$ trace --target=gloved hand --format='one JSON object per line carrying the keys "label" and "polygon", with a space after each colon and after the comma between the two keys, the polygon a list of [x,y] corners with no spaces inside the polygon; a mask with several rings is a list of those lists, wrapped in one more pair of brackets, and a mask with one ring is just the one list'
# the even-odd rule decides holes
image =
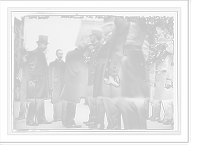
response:
{"label": "gloved hand", "polygon": [[115,87],[120,87],[120,79],[118,75],[114,76],[109,75],[109,77],[108,78],[104,78],[104,80],[105,84],[114,86]]}

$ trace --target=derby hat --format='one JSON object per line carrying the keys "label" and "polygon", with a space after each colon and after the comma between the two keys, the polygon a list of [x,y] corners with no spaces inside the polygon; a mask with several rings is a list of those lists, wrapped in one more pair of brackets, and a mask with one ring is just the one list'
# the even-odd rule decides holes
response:
{"label": "derby hat", "polygon": [[38,41],[35,43],[42,43],[49,44],[48,41],[48,36],[44,35],[39,35],[38,37]]}
{"label": "derby hat", "polygon": [[168,47],[167,40],[166,38],[160,38],[160,40],[159,38],[156,44],[156,45],[161,44],[165,44],[166,46],[167,47]]}

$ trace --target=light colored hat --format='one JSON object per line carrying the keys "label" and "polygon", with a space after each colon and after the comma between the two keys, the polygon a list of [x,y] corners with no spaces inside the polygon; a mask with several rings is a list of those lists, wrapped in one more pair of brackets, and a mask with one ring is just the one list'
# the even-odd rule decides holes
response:
{"label": "light colored hat", "polygon": [[44,35],[39,35],[38,37],[38,41],[36,43],[42,42],[41,43],[49,44],[48,41],[48,36]]}
{"label": "light colored hat", "polygon": [[167,47],[168,47],[167,40],[166,38],[160,38],[160,40],[159,38],[156,44],[156,45],[161,44],[165,44],[166,46]]}

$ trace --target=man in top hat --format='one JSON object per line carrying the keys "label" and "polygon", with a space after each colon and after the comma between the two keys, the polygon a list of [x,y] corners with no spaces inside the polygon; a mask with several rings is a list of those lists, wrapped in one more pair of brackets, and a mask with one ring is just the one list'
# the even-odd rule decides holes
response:
{"label": "man in top hat", "polygon": [[96,63],[96,55],[98,50],[101,43],[100,43],[102,36],[102,30],[100,29],[95,28],[91,30],[91,34],[89,35],[90,37],[90,41],[93,46],[93,50],[91,50],[90,56],[88,64],[88,77],[87,90],[86,97],[87,95],[88,105],[90,109],[89,118],[88,122],[83,122],[88,126],[90,126],[96,124],[94,123],[98,120],[97,109],[97,105],[96,100],[97,99],[93,98],[93,91],[94,79]]}
{"label": "man in top hat", "polygon": [[158,51],[160,51],[160,54],[156,62],[156,68],[155,87],[154,100],[157,101],[162,101],[163,107],[165,112],[165,116],[163,120],[157,121],[166,124],[171,124],[171,122],[173,111],[173,90],[171,86],[173,73],[171,70],[171,65],[173,65],[173,55],[166,50],[167,46],[168,48],[167,40],[164,38],[160,38],[156,44],[157,46]]}
{"label": "man in top hat", "polygon": [[[20,106],[19,117],[16,118],[16,120],[19,120],[24,118],[25,116],[27,102],[26,95],[26,63],[25,63],[21,66],[20,66],[18,74],[18,78],[20,82],[20,100],[21,104]],[[25,55],[27,61],[28,52],[28,50]]]}
{"label": "man in top hat", "polygon": [[53,105],[54,114],[53,117],[53,122],[60,121],[62,120],[62,103],[60,99],[60,94],[63,87],[64,79],[64,71],[65,71],[64,67],[65,65],[63,60],[62,59],[63,55],[63,51],[61,49],[57,49],[56,51],[56,55],[57,57],[54,61],[49,64],[49,86],[51,94],[51,102]]}
{"label": "man in top hat", "polygon": [[82,41],[77,45],[79,46],[74,49],[75,50],[70,51],[66,54],[65,63],[64,85],[60,97],[62,100],[62,123],[64,127],[69,128],[79,128],[82,126],[76,124],[74,119],[76,114],[76,104],[80,102],[81,94],[81,90],[82,68],[84,60],[84,54],[87,47],[87,46],[86,42]]}
{"label": "man in top hat", "polygon": [[26,64],[27,76],[27,88],[26,99],[30,100],[30,102],[27,115],[26,122],[27,125],[34,126],[40,124],[48,124],[52,123],[46,120],[45,113],[44,99],[46,99],[49,97],[48,74],[48,67],[45,55],[44,53],[47,48],[48,42],[48,37],[43,35],[39,35],[39,38],[37,42],[36,42],[38,46],[35,50],[31,51],[28,52],[27,60]]}

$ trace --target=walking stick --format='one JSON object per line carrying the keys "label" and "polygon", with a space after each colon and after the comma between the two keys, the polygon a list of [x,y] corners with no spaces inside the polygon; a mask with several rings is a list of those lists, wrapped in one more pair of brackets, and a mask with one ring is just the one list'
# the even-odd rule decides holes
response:
{"label": "walking stick", "polygon": [[35,117],[34,115],[35,121],[35,126],[37,126],[37,114],[36,110],[37,112],[37,107],[36,94],[36,79],[34,82],[34,99],[35,103],[34,101],[35,108],[34,109]]}

